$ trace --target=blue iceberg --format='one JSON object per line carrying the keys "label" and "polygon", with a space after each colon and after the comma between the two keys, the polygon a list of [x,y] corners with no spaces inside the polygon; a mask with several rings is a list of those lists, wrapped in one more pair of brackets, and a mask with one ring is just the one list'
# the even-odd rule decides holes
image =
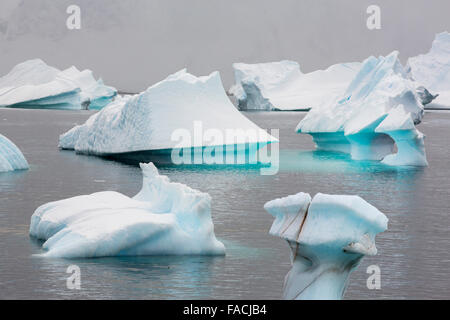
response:
{"label": "blue iceberg", "polygon": [[283,198],[276,199],[266,203],[264,207],[275,219],[269,233],[286,240],[291,250],[291,259],[292,267],[285,279],[284,288],[284,299],[294,300],[335,300],[340,299],[344,296],[350,273],[357,268],[362,258],[366,255],[377,255],[375,240],[376,234],[386,230],[388,221],[384,214],[358,196],[317,194],[312,200],[308,193],[300,193]]}
{"label": "blue iceberg", "polygon": [[[84,124],[76,126],[60,136],[59,148],[73,150],[79,153],[107,156],[152,151],[162,151],[194,148],[199,149],[216,146],[255,145],[259,148],[278,140],[249,120],[236,109],[228,98],[224,89],[218,72],[213,72],[209,76],[197,77],[182,70],[152,86],[140,94],[120,97],[99,112],[91,116]],[[177,139],[174,134],[181,131],[187,133],[193,139]],[[205,138],[206,132],[214,133],[223,139],[217,139]],[[233,135],[226,134],[233,131]],[[195,138],[198,132],[200,137]]]}
{"label": "blue iceberg", "polygon": [[160,176],[157,169],[152,163],[140,165],[144,176],[142,190],[135,196],[131,198],[117,192],[108,191],[75,197],[45,204],[38,208],[31,217],[30,236],[46,241],[42,247],[47,251],[41,255],[46,257],[87,258],[113,256],[168,255],[225,255],[225,246],[216,239],[211,214],[211,198],[208,194],[200,192],[180,183],[173,183],[165,176]]}
{"label": "blue iceberg", "polygon": [[424,144],[424,135],[417,130],[415,126],[420,123],[424,114],[424,108],[416,90],[415,82],[409,79],[403,67],[398,59],[398,53],[396,51],[385,57],[371,57],[367,59],[343,95],[327,104],[317,108],[313,108],[298,124],[296,132],[310,134],[316,144],[317,149],[350,153],[353,160],[377,160],[389,165],[420,166],[427,166]]}
{"label": "blue iceberg", "polygon": [[14,143],[4,136],[0,134],[0,172],[5,172],[17,170],[21,170],[28,169],[29,167],[28,163],[22,153],[19,149]]}

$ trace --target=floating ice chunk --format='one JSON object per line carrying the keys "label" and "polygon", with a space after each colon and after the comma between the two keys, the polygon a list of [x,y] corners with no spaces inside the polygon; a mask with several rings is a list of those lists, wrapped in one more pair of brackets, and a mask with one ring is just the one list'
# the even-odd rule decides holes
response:
{"label": "floating ice chunk", "polygon": [[[245,117],[232,105],[223,88],[219,73],[214,72],[208,76],[197,77],[181,70],[149,88],[141,94],[125,97],[118,99],[102,110],[92,116],[82,125],[77,126],[60,136],[59,146],[64,149],[73,149],[78,152],[99,155],[106,155],[153,150],[167,150],[181,148],[198,148],[219,145],[235,145],[243,142],[254,145],[263,146],[277,140]],[[171,135],[178,129],[186,130],[193,138],[199,129],[203,132],[213,130],[222,134],[223,140],[208,142],[204,139],[176,140]],[[227,135],[226,131],[234,131],[235,135]]]}
{"label": "floating ice chunk", "polygon": [[46,241],[42,247],[47,251],[41,255],[50,257],[83,258],[114,256],[149,255],[225,255],[225,246],[216,239],[211,214],[211,199],[209,195],[190,188],[183,184],[171,182],[166,176],[160,176],[154,164],[140,164],[144,176],[142,189],[133,199],[116,192],[106,191],[48,203],[39,207],[31,217],[30,236]]}
{"label": "floating ice chunk", "polygon": [[[311,134],[318,149],[350,153],[354,160],[381,160],[394,152],[395,144],[410,137],[410,146],[416,146],[415,155],[411,155],[411,159],[407,159],[407,154],[402,152],[403,156],[396,157],[396,161],[387,160],[382,162],[392,165],[414,165],[421,166],[426,165],[426,161],[418,161],[417,154],[422,154],[421,158],[425,159],[425,154],[422,135],[416,137],[414,125],[420,123],[424,113],[424,109],[415,89],[415,83],[407,78],[405,71],[398,59],[398,52],[394,52],[387,56],[378,58],[370,57],[365,62],[342,96],[326,105],[312,109],[298,125],[296,129],[298,133],[306,133]],[[396,133],[407,130],[415,134],[404,136],[400,139]],[[406,116],[408,117],[413,128],[404,129]],[[397,112],[401,109],[402,116]]]}
{"label": "floating ice chunk", "polygon": [[298,63],[285,60],[278,62],[251,64],[237,63],[233,64],[236,84],[229,91],[237,98],[240,110],[302,110],[321,105],[336,96],[342,94],[359,69],[361,63],[346,63],[334,65],[325,70],[320,70],[305,74],[301,72]]}
{"label": "floating ice chunk", "polygon": [[22,107],[45,108],[80,109],[85,109],[89,107],[93,109],[100,109],[113,100],[117,93],[116,89],[104,85],[102,80],[95,80],[91,71],[89,70],[80,71],[74,67],[61,71],[53,67],[49,66],[39,59],[34,59],[21,63],[16,66],[5,76],[0,79],[0,107]]}
{"label": "floating ice chunk", "polygon": [[285,60],[277,62],[255,64],[235,63],[233,65],[236,83],[229,91],[238,99],[240,110],[271,110],[275,108],[270,100],[270,93],[274,91],[301,76],[300,68],[298,63],[291,61]]}
{"label": "floating ice chunk", "polygon": [[298,238],[300,230],[299,228],[302,224],[311,201],[310,195],[305,193],[298,193],[298,194],[279,199],[276,199],[266,203],[264,207],[269,213],[275,217],[275,220],[270,230],[270,234],[294,241]]}
{"label": "floating ice chunk", "polygon": [[0,134],[0,172],[4,172],[18,170],[28,169],[29,167],[28,163],[22,153],[14,143],[4,136]]}
{"label": "floating ice chunk", "polygon": [[407,64],[407,69],[410,76],[419,83],[420,86],[424,87],[434,94],[427,95],[430,104],[431,100],[434,104],[430,107],[450,108],[450,33],[446,32],[437,34],[432,44],[432,47],[428,53],[409,58]]}
{"label": "floating ice chunk", "polygon": [[392,165],[428,166],[425,150],[424,141],[424,135],[416,129],[409,113],[404,109],[403,105],[399,105],[397,108],[393,109],[380,125],[374,130],[377,132],[389,135],[395,142],[397,147],[397,153],[387,155],[382,161],[384,164]]}
{"label": "floating ice chunk", "polygon": [[416,91],[421,101],[424,106],[431,103],[434,100],[440,95],[438,94],[436,94],[434,95],[428,91],[429,90],[424,87],[419,85],[416,89]]}
{"label": "floating ice chunk", "polygon": [[301,193],[295,195],[270,201],[263,206],[275,218],[270,233],[286,240],[291,248],[291,256],[292,268],[285,278],[284,299],[341,299],[344,295],[348,282],[349,275],[359,264],[364,255],[376,255],[375,235],[387,229],[388,220],[384,214],[358,196],[317,194],[312,200],[309,194]]}
{"label": "floating ice chunk", "polygon": [[78,105],[81,109],[81,103],[79,95],[80,90],[76,84],[65,79],[59,79],[58,76],[61,72],[57,69],[46,65],[42,60],[36,59],[21,63],[16,66],[5,76],[0,79],[0,107],[10,106],[8,107],[33,105],[38,106],[47,106],[50,108],[55,105],[66,104],[69,106]]}
{"label": "floating ice chunk", "polygon": [[87,70],[79,71],[76,67],[72,66],[58,74],[58,78],[64,79],[69,82],[73,82],[80,90],[80,99],[86,108],[98,110],[102,108],[111,102],[117,94],[117,90],[115,88],[104,85],[102,78],[96,81],[91,70]]}

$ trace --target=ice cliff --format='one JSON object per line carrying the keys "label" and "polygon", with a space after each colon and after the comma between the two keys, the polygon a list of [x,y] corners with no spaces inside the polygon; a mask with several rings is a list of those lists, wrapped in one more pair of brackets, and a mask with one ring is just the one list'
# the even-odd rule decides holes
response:
{"label": "ice cliff", "polygon": [[[380,160],[385,164],[394,165],[427,166],[424,144],[424,135],[417,130],[415,126],[421,122],[424,112],[424,108],[416,92],[415,83],[408,78],[406,73],[398,58],[398,52],[394,52],[385,57],[371,57],[367,59],[342,96],[318,108],[314,108],[301,120],[296,129],[297,133],[306,133],[311,135],[318,149],[349,153],[354,160]],[[394,153],[396,145],[398,152]]]}
{"label": "ice cliff", "polygon": [[91,70],[80,71],[74,66],[62,71],[48,65],[40,59],[35,59],[26,61],[17,65],[6,75],[0,79],[0,107],[48,108],[73,109],[100,109],[112,101],[117,93],[116,89],[104,85],[102,80],[95,80]]}
{"label": "ice cliff", "polygon": [[358,71],[361,63],[344,63],[334,65],[325,70],[319,70],[306,74],[301,72],[298,63],[285,60],[278,62],[251,64],[237,63],[233,64],[236,84],[228,91],[237,98],[239,110],[303,110],[318,106],[343,93],[351,80]]}
{"label": "ice cliff", "polygon": [[[90,117],[84,124],[77,126],[60,136],[59,146],[64,149],[73,149],[78,152],[99,155],[107,155],[150,150],[165,150],[177,148],[200,148],[205,146],[224,145],[235,145],[239,143],[257,144],[263,146],[277,140],[245,117],[236,109],[228,98],[223,88],[219,73],[214,72],[208,76],[197,77],[181,70],[149,88],[141,94],[125,97],[118,99],[99,112]],[[193,139],[200,126],[202,133],[211,130],[224,137],[222,141],[206,141],[201,137]],[[192,136],[191,140],[176,141],[171,135],[178,129],[183,129]],[[230,130],[235,132],[236,136],[225,134]]]}
{"label": "ice cliff", "polygon": [[428,99],[429,102],[433,102],[433,107],[450,108],[450,33],[444,32],[436,35],[435,39],[429,52],[415,57],[409,58],[407,65],[407,69],[410,76],[429,91],[429,97],[433,95],[435,99]]}
{"label": "ice cliff", "polygon": [[180,183],[173,183],[165,176],[160,176],[157,169],[152,163],[140,165],[144,176],[142,190],[135,196],[131,198],[117,192],[108,191],[75,197],[45,204],[39,207],[32,216],[29,232],[31,236],[45,241],[43,248],[47,251],[41,255],[49,257],[84,258],[112,256],[154,255],[225,255],[225,246],[216,239],[211,214],[211,198],[208,194],[200,192]]}
{"label": "ice cliff", "polygon": [[22,153],[14,143],[4,136],[0,134],[0,172],[5,172],[17,170],[28,169],[29,167],[28,163]]}
{"label": "ice cliff", "polygon": [[340,299],[344,296],[348,281],[351,272],[356,269],[364,255],[376,255],[375,238],[377,234],[386,230],[388,221],[385,215],[364,200],[357,196],[317,194],[311,201],[311,195],[304,193],[300,193],[283,198],[276,199],[266,203],[264,207],[275,219],[269,233],[286,240],[290,247],[292,268],[285,278],[284,289],[284,298],[289,300],[296,299],[300,300],[321,299],[328,300]]}

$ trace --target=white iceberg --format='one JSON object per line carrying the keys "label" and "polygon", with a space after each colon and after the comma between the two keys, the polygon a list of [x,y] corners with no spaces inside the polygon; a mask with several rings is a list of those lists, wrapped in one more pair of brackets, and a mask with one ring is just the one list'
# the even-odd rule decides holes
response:
{"label": "white iceberg", "polygon": [[133,199],[116,192],[108,191],[75,197],[45,204],[39,207],[32,216],[29,232],[31,236],[45,241],[43,248],[47,251],[41,255],[48,257],[83,258],[114,256],[155,255],[225,255],[225,246],[216,239],[211,214],[211,198],[208,194],[200,192],[180,183],[173,183],[165,176],[160,176],[157,169],[152,163],[140,165],[143,172],[143,185],[141,190]]}
{"label": "white iceberg", "polygon": [[6,75],[0,79],[0,107],[48,108],[49,109],[57,108],[62,109],[100,109],[112,101],[117,93],[116,89],[104,85],[102,80],[95,80],[91,70],[80,71],[74,66],[62,71],[48,65],[40,59],[34,59],[18,64]]}
{"label": "white iceberg", "polygon": [[[314,108],[301,120],[296,129],[297,133],[306,133],[311,135],[318,149],[349,153],[356,160],[380,160],[387,165],[400,165],[427,166],[424,144],[424,136],[414,127],[421,122],[424,112],[424,108],[416,92],[415,84],[412,80],[408,79],[405,71],[398,59],[398,52],[395,51],[388,56],[379,58],[371,57],[366,60],[358,73],[340,98],[318,108]],[[396,145],[398,152],[394,154]]]}
{"label": "white iceberg", "polygon": [[349,83],[358,71],[361,65],[360,63],[344,63],[334,65],[325,70],[319,70],[306,74],[301,72],[299,64],[296,62],[286,60],[277,62],[253,64],[237,63],[233,64],[236,84],[228,91],[238,99],[238,106],[240,110],[280,110],[284,111],[293,110],[304,110],[319,106],[344,92]]}
{"label": "white iceberg", "polygon": [[435,39],[432,44],[432,47],[428,53],[409,58],[407,65],[407,69],[410,76],[422,86],[429,90],[432,94],[436,94],[432,107],[441,108],[450,108],[450,33],[446,32],[443,32],[436,35]]}
{"label": "white iceberg", "polygon": [[28,163],[22,153],[19,149],[14,143],[4,136],[0,134],[0,172],[5,172],[17,170],[21,170],[28,169],[29,167]]}
{"label": "white iceberg", "polygon": [[304,193],[294,195],[267,202],[264,207],[275,219],[269,233],[282,238],[287,241],[291,249],[291,259],[292,267],[285,279],[284,288],[284,299],[309,300],[331,300],[340,299],[344,296],[350,274],[359,264],[364,255],[377,255],[377,249],[375,243],[376,234],[386,230],[388,221],[385,215],[364,200],[357,196],[317,194],[311,201],[311,195]]}
{"label": "white iceberg", "polygon": [[[241,114],[233,105],[226,95],[218,72],[214,72],[208,76],[197,77],[181,70],[149,88],[141,94],[121,98],[92,116],[83,124],[77,126],[60,136],[59,147],[65,149],[72,149],[78,152],[103,156],[116,154],[154,150],[165,150],[189,148],[199,148],[218,145],[231,146],[239,144],[256,145],[260,147],[277,140]],[[219,141],[214,140],[208,141],[202,136],[194,138],[199,131],[219,133],[223,138]],[[190,134],[193,139],[174,139],[173,134],[178,130],[182,130]],[[233,131],[234,135],[225,134]]]}

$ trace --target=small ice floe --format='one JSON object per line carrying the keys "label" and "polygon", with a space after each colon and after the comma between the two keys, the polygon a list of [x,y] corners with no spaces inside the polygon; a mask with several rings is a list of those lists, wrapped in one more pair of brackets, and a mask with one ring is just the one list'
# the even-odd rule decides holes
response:
{"label": "small ice floe", "polygon": [[358,196],[317,194],[312,200],[308,193],[300,193],[286,197],[273,200],[266,203],[264,207],[275,219],[269,233],[285,239],[290,246],[292,267],[285,279],[284,288],[284,298],[304,300],[315,299],[340,299],[344,296],[350,274],[359,264],[364,255],[376,255],[375,236],[387,229],[388,220],[384,214]]}
{"label": "small ice floe", "polygon": [[47,251],[41,255],[49,257],[84,258],[115,256],[162,255],[225,255],[225,246],[216,239],[211,214],[211,197],[207,194],[190,188],[184,184],[170,182],[168,177],[159,175],[157,168],[151,163],[141,165],[143,176],[143,185],[140,192],[132,198],[117,192],[108,191],[75,197],[45,204],[39,207],[31,217],[30,236],[45,241],[42,248]]}

